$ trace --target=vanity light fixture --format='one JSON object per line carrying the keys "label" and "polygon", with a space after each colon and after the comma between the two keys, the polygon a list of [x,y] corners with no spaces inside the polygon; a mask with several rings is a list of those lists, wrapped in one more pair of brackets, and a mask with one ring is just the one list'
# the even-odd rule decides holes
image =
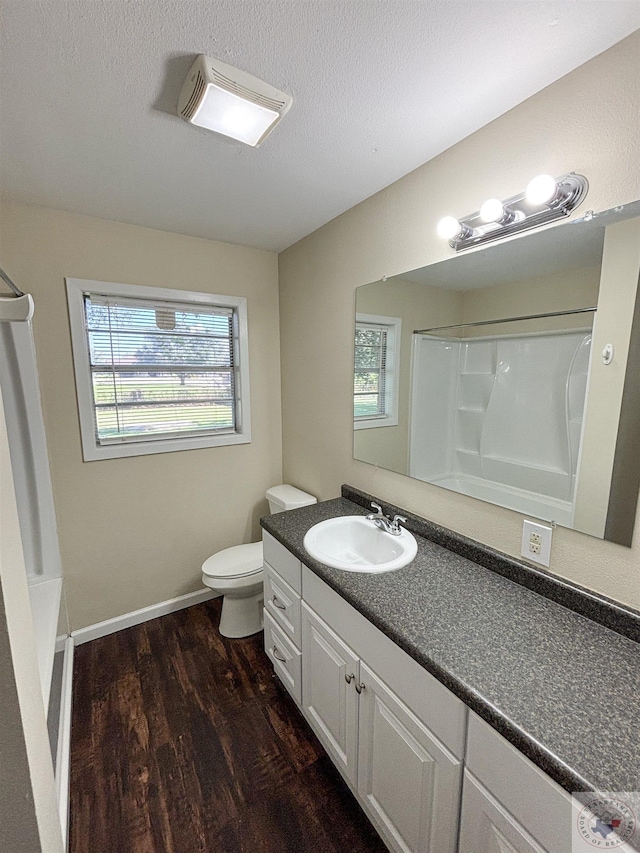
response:
{"label": "vanity light fixture", "polygon": [[437,230],[440,237],[448,239],[452,248],[459,251],[548,223],[569,215],[584,199],[588,191],[588,180],[583,176],[573,172],[556,179],[546,174],[537,176],[528,185],[525,191],[504,201],[494,198],[487,200],[478,212],[460,219],[448,215],[439,221]]}
{"label": "vanity light fixture", "polygon": [[192,65],[180,93],[178,104],[178,113],[185,121],[237,140],[253,147],[259,146],[292,105],[292,97],[249,74],[210,57],[199,55]]}

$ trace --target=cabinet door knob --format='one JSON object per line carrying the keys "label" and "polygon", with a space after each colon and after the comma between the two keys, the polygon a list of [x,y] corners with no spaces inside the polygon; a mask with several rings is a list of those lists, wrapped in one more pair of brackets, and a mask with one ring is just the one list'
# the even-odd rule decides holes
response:
{"label": "cabinet door knob", "polygon": [[347,684],[350,684],[354,678],[355,677],[353,673],[349,674],[346,674],[345,672],[345,682],[346,680]]}
{"label": "cabinet door knob", "polygon": [[276,645],[274,643],[272,650],[273,655],[276,659],[277,660],[283,663],[287,662],[285,657],[281,655]]}
{"label": "cabinet door knob", "polygon": [[272,601],[275,607],[282,610],[286,610],[286,606],[280,602],[275,593],[272,597]]}
{"label": "cabinet door knob", "polygon": [[363,683],[355,683],[355,688],[358,694],[361,694],[362,692],[365,688],[365,684]]}

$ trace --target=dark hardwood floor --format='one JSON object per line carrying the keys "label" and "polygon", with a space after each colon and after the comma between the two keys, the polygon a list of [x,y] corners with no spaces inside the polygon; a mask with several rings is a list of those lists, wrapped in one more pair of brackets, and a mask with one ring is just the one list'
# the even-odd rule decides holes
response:
{"label": "dark hardwood floor", "polygon": [[262,648],[262,634],[242,640],[226,640],[217,633],[221,600],[214,600],[80,646],[75,651],[71,767],[70,853],[264,853],[385,853],[386,849],[273,672]]}

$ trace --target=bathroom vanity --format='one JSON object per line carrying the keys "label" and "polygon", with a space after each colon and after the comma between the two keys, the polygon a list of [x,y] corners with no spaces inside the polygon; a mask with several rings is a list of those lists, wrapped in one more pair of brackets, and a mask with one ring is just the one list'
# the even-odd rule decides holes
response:
{"label": "bathroom vanity", "polygon": [[[366,515],[372,497],[344,486],[342,498],[262,519],[265,568],[265,647],[275,670],[390,850],[438,853],[501,853],[514,851],[570,853],[572,824],[580,813],[569,792],[640,790],[640,720],[637,703],[640,690],[640,620],[636,614],[414,516],[406,523],[418,540],[418,555],[406,568],[380,575],[343,572],[314,561],[303,548],[304,535],[316,522],[343,515]],[[388,514],[401,509],[382,504]]]}

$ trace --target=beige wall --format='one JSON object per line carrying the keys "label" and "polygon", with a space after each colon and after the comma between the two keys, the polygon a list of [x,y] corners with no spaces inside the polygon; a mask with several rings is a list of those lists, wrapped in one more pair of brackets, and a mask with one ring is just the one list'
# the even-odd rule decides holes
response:
{"label": "beige wall", "polygon": [[[475,211],[488,196],[507,197],[523,189],[530,178],[543,171],[558,175],[574,170],[587,175],[591,188],[583,209],[602,210],[640,198],[640,107],[638,96],[640,33],[636,33],[399,181],[316,231],[280,255],[281,351],[283,377],[284,478],[324,499],[338,495],[341,483],[351,483],[510,554],[518,555],[523,521],[520,515],[352,460],[352,409],[353,291],[357,286],[450,257],[450,248],[435,235],[437,219],[453,210],[461,215]],[[629,549],[560,528],[554,532],[551,571],[640,608],[640,527],[637,523],[634,548]]]}
{"label": "beige wall", "polygon": [[[1,211],[2,267],[35,298],[34,330],[70,622],[72,630],[201,588],[200,573],[201,562],[218,549],[259,538],[258,518],[269,510],[263,495],[268,486],[281,482],[281,427],[277,258],[273,253],[34,207],[5,205]],[[252,429],[251,444],[88,462],[82,460],[64,276],[245,296],[248,300]]]}
{"label": "beige wall", "polygon": [[[463,300],[463,322],[468,323],[540,313],[549,313],[597,306],[600,278],[600,267],[592,267],[574,268],[557,273],[465,292]],[[467,336],[502,334],[520,334],[588,327],[592,325],[593,315],[577,315],[521,321],[516,328],[502,324],[467,330]]]}

